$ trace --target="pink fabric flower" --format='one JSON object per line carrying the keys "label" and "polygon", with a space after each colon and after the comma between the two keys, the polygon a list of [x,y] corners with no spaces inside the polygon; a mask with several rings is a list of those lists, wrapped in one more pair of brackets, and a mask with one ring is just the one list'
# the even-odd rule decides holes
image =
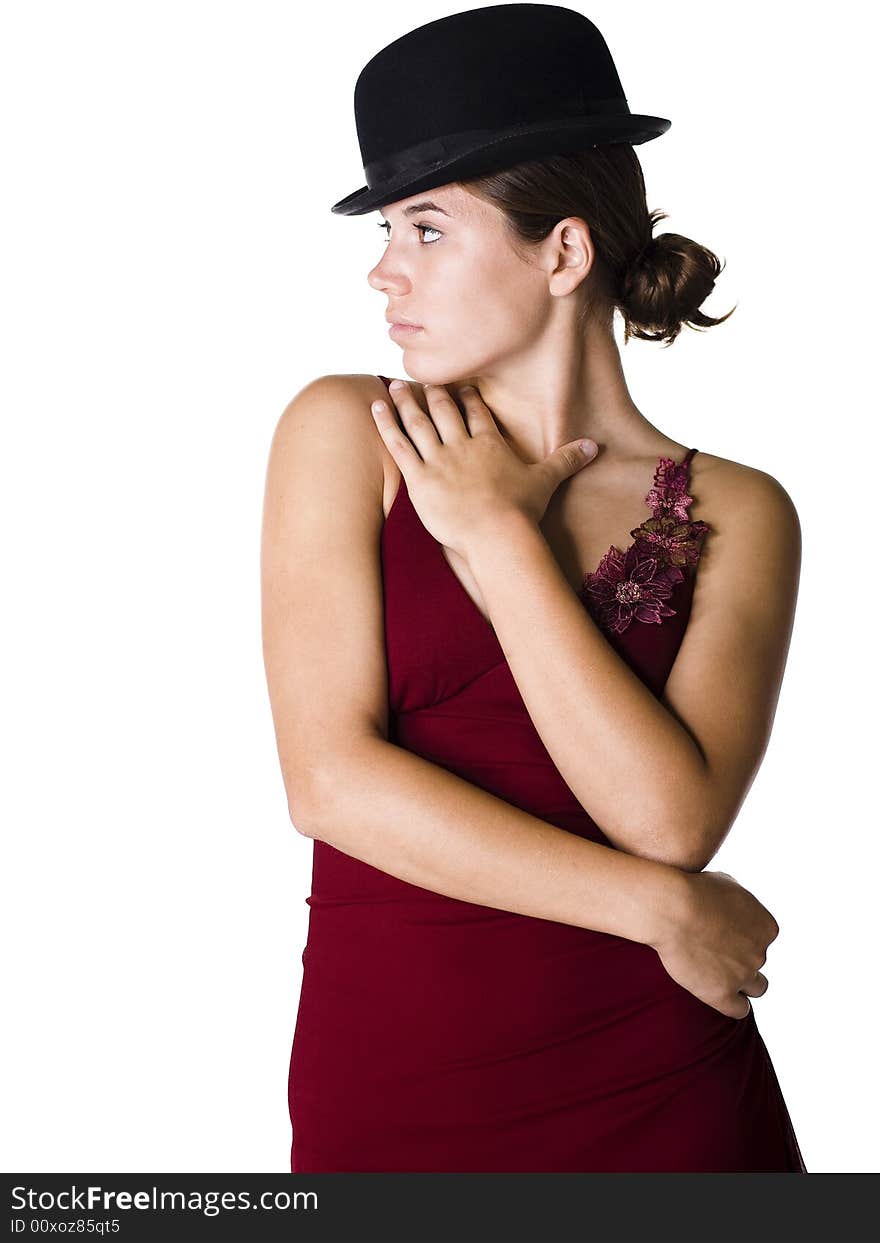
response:
{"label": "pink fabric flower", "polygon": [[711,529],[704,521],[680,522],[676,517],[667,515],[646,520],[641,526],[630,531],[634,539],[646,555],[658,557],[678,566],[695,564],[700,557],[702,536]]}
{"label": "pink fabric flower", "polygon": [[693,499],[688,493],[688,464],[675,464],[673,459],[660,457],[653,484],[645,499],[653,515],[630,532],[634,541],[624,552],[612,544],[595,572],[585,575],[580,595],[596,624],[615,633],[624,633],[634,620],[657,625],[677,611],[666,603],[676,584],[684,579],[683,566],[693,566],[699,560],[704,535],[712,529],[706,522],[689,519],[687,511]]}
{"label": "pink fabric flower", "polygon": [[633,544],[625,553],[613,546],[607,551],[595,573],[589,575],[584,590],[585,603],[597,624],[616,633],[623,633],[634,620],[659,625],[663,618],[674,615],[675,611],[666,604],[675,584],[684,578],[682,570],[655,557],[640,555],[637,545]]}
{"label": "pink fabric flower", "polygon": [[655,473],[653,485],[645,498],[645,502],[651,509],[655,517],[671,512],[681,523],[689,521],[687,509],[694,499],[687,493],[689,468],[683,464],[676,464],[673,459],[661,457]]}

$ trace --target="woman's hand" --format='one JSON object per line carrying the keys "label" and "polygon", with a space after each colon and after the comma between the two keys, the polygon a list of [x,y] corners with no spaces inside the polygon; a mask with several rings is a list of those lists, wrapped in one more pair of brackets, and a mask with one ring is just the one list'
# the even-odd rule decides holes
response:
{"label": "woman's hand", "polygon": [[[560,447],[542,461],[531,465],[523,462],[502,436],[491,413],[475,389],[469,386],[459,391],[467,417],[466,423],[454,399],[442,385],[425,385],[429,410],[425,413],[406,383],[398,381],[402,386],[391,394],[403,425],[402,431],[388,402],[373,402],[372,414],[384,442],[401,471],[411,500],[424,526],[434,538],[463,557],[484,528],[518,510],[537,525],[543,517],[550,499],[560,483],[580,470],[596,455],[597,447],[593,441],[574,441]],[[588,445],[589,453],[580,450],[581,443]]]}
{"label": "woman's hand", "polygon": [[770,912],[746,889],[724,872],[682,873],[684,902],[674,906],[675,914],[654,944],[668,974],[696,997],[720,1012],[735,1018],[746,1018],[752,1010],[748,997],[761,997],[770,985],[759,969],[766,961],[767,947],[779,935],[779,926]]}

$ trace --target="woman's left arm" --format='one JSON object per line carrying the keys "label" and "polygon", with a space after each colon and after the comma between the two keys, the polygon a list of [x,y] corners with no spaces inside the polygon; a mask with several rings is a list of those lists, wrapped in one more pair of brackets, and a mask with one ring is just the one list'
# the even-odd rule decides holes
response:
{"label": "woman's left arm", "polygon": [[693,872],[705,868],[724,840],[755,777],[768,744],[789,649],[800,575],[801,537],[797,512],[787,492],[770,474],[726,463],[713,483],[712,533],[703,548],[688,627],[662,696],[659,700],[610,645],[566,580],[538,525],[521,512],[507,513],[480,531],[467,550],[467,561],[529,715],[550,756],[579,802],[616,847]]}

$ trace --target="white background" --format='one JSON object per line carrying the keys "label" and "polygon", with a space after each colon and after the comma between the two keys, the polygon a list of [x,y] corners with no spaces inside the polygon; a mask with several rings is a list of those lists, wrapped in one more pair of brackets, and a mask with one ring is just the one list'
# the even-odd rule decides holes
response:
{"label": "white background", "polygon": [[[282,3],[6,3],[0,33],[2,168],[2,752],[5,1133],[0,1161],[5,1171],[289,1171],[286,1080],[306,931],[312,845],[289,824],[266,691],[260,642],[259,547],[264,472],[273,429],[286,403],[308,381],[326,372],[405,374],[383,318],[385,299],[365,283],[383,245],[375,216],[336,217],[330,204],[364,184],[352,114],[355,77],[375,51],[415,26],[470,5],[385,2],[371,7]],[[734,316],[704,334],[685,330],[670,350],[634,339],[622,355],[632,395],[651,420],[675,440],[758,467],[781,480],[800,512],[805,553],[794,637],[771,744],[747,802],[712,868],[731,872],[770,908],[782,926],[765,967],[771,988],[754,1006],[811,1172],[877,1170],[877,845],[875,727],[877,404],[873,368],[877,281],[875,37],[864,5],[627,3],[579,4],[608,39],[632,109],[671,118],[669,133],[637,148],[660,225],[706,244],[728,263],[705,310]]]}

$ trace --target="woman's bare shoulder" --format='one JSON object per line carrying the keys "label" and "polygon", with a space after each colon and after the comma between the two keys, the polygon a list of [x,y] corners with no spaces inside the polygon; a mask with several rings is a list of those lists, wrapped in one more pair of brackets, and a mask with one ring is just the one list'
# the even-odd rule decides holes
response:
{"label": "woman's bare shoulder", "polygon": [[752,521],[777,524],[783,523],[792,528],[799,528],[799,522],[795,504],[782,482],[772,474],[762,468],[700,450],[692,460],[690,468],[690,492],[701,501],[700,507],[705,511],[710,508],[721,515],[747,513]]}
{"label": "woman's bare shoulder", "polygon": [[[400,470],[378,431],[370,409],[374,400],[389,400],[385,384],[378,374],[358,373],[325,374],[313,381],[301,393],[311,390],[310,401],[316,402],[316,409],[327,412],[326,431],[331,436],[354,434],[358,438],[357,443],[368,444],[375,455],[383,497],[383,510],[385,517],[389,513],[400,483]],[[423,386],[408,381],[418,400],[424,405]],[[341,425],[350,421],[351,427]]]}
{"label": "woman's bare shoulder", "polygon": [[371,426],[370,403],[386,393],[384,384],[378,376],[364,373],[323,374],[305,384],[288,403],[284,413],[296,408],[302,409],[306,405],[327,416],[327,426],[332,427],[339,422],[352,419],[366,426]]}
{"label": "woman's bare shoulder", "polygon": [[700,451],[692,459],[687,491],[695,500],[689,514],[692,521],[706,521],[710,530],[698,582],[704,604],[713,586],[719,597],[719,607],[728,607],[731,584],[757,583],[756,557],[764,567],[773,567],[780,590],[795,598],[802,554],[802,532],[798,512],[792,497],[778,478],[760,467]]}
{"label": "woman's bare shoulder", "polygon": [[[275,434],[275,443],[286,441],[294,442],[302,450],[311,445],[323,457],[332,456],[337,450],[368,461],[378,492],[387,493],[389,482],[399,472],[376,427],[370,408],[373,401],[387,395],[384,384],[378,376],[360,373],[334,373],[321,375],[307,382],[289,401],[281,414]],[[333,488],[332,472],[327,478],[328,488]]]}

